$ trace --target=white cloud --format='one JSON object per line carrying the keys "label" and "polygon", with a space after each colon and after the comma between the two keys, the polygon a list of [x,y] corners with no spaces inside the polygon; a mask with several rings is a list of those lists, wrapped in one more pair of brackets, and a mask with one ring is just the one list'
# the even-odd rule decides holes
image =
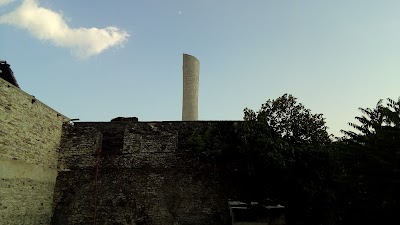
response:
{"label": "white cloud", "polygon": [[6,5],[16,0],[0,0],[0,7],[4,5]]}
{"label": "white cloud", "polygon": [[[36,0],[24,0],[22,4],[13,11],[5,15],[0,16],[0,23],[13,25],[27,30],[35,37],[41,40],[46,40],[51,42],[57,46],[70,48],[74,54],[80,58],[86,58],[100,53],[108,48],[121,45],[128,39],[129,35],[127,32],[123,31],[116,27],[112,26],[100,29],[95,27],[91,28],[70,28],[61,14],[39,6]],[[5,2],[6,4],[14,0],[0,0],[0,4]]]}

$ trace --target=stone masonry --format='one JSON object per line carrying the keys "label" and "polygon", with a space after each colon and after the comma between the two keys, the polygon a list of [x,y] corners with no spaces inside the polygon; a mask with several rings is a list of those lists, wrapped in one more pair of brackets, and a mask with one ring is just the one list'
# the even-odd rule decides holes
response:
{"label": "stone masonry", "polygon": [[66,126],[63,133],[60,151],[59,169],[54,200],[54,213],[52,224],[89,224],[96,220],[97,224],[118,224],[122,225],[135,224],[195,225],[230,224],[230,218],[227,199],[218,182],[209,174],[202,173],[189,162],[194,158],[184,150],[184,136],[194,127],[198,126],[202,122],[161,122],[149,123],[111,122],[109,123],[77,123],[73,126]]}
{"label": "stone masonry", "polygon": [[227,195],[216,177],[209,171],[203,169],[188,145],[188,138],[197,128],[207,126],[214,122],[195,121],[155,122],[139,122],[134,118],[126,120],[120,119],[110,122],[82,122],[71,124],[68,118],[50,108],[32,96],[4,80],[0,78],[0,225],[42,225],[102,224],[123,225],[223,225],[231,223]]}
{"label": "stone masonry", "polygon": [[55,111],[25,92],[4,80],[0,79],[0,225],[25,224],[49,224],[52,213],[53,193],[57,175],[58,149],[60,142],[63,121],[64,123],[69,119]]}

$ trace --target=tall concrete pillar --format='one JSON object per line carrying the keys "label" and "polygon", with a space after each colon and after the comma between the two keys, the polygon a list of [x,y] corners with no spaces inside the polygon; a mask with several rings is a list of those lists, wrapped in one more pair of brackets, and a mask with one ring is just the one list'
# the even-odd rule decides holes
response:
{"label": "tall concrete pillar", "polygon": [[182,117],[182,121],[194,121],[198,120],[198,98],[199,76],[199,68],[200,64],[198,59],[193,56],[187,54],[183,54],[183,94]]}

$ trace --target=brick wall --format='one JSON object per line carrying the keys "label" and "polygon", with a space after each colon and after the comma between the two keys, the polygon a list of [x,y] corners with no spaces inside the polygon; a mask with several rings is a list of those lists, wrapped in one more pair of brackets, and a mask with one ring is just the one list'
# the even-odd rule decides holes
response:
{"label": "brick wall", "polygon": [[[125,225],[132,224],[195,225],[230,224],[229,210],[226,197],[219,184],[211,174],[200,170],[190,162],[194,159],[182,149],[185,139],[190,131],[200,124],[195,122],[175,123],[151,123],[111,122],[109,123],[77,123],[72,127],[65,127],[62,144],[60,151],[60,171],[57,180],[55,196],[55,212],[51,224],[91,224],[96,218],[97,224],[116,224]],[[96,183],[96,151],[100,147],[102,151],[99,158],[99,164]],[[96,208],[94,202],[96,198]]]}
{"label": "brick wall", "polygon": [[58,149],[61,136],[62,123],[68,119],[39,101],[32,96],[15,87],[4,80],[0,79],[0,225],[23,224],[48,224],[50,219],[53,199],[53,194],[57,173],[56,166],[57,168]]}

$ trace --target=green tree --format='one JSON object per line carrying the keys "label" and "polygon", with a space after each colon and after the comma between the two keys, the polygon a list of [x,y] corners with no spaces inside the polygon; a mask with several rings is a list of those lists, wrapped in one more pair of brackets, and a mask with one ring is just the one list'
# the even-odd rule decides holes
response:
{"label": "green tree", "polygon": [[396,170],[397,156],[396,156],[400,150],[400,97],[397,102],[389,98],[388,97],[386,105],[382,104],[383,100],[379,100],[375,108],[358,108],[364,114],[355,118],[358,122],[358,124],[352,123],[348,124],[357,131],[349,131],[341,130],[345,135],[344,140],[356,148],[360,149],[370,156],[373,161],[382,165],[378,168],[383,168],[390,169],[394,172]]}
{"label": "green tree", "polygon": [[376,133],[381,131],[385,121],[384,117],[384,112],[382,102],[384,100],[379,100],[375,108],[371,109],[372,108],[364,108],[366,109],[360,107],[359,110],[364,114],[361,116],[354,117],[360,124],[349,122],[348,124],[357,131],[350,131],[342,130],[346,137],[351,140],[360,144],[363,144],[369,138]]}
{"label": "green tree", "polygon": [[400,209],[400,178],[398,172],[400,148],[400,97],[397,102],[389,98],[384,106],[383,100],[378,101],[375,108],[359,108],[363,115],[356,117],[357,123],[348,123],[355,131],[342,131],[345,135],[342,141],[343,145],[342,148],[346,149],[348,157],[345,169],[344,184],[352,187],[351,191],[352,195],[345,195],[341,197],[351,203],[346,210],[348,225],[355,222],[366,224],[380,223],[391,224],[396,224],[392,221],[400,222],[395,216]]}
{"label": "green tree", "polygon": [[302,104],[297,102],[296,98],[288,93],[276,99],[266,101],[257,112],[247,108],[244,111],[244,122],[241,130],[242,150],[249,158],[248,163],[255,172],[255,179],[263,180],[268,182],[257,184],[266,189],[271,190],[264,194],[268,195],[278,196],[280,202],[289,207],[289,217],[294,221],[302,221],[308,224],[316,224],[320,223],[330,216],[330,206],[334,196],[329,188],[331,175],[331,170],[329,161],[330,137],[327,132],[327,127],[322,114],[314,114]]}
{"label": "green tree", "polygon": [[262,122],[271,127],[273,131],[292,144],[323,144],[330,143],[330,139],[327,131],[327,126],[325,125],[325,121],[322,114],[312,114],[310,109],[306,109],[301,103],[297,103],[297,99],[293,96],[289,94],[284,94],[284,95],[274,100],[267,100],[266,103],[262,104],[261,108],[257,113],[250,109],[246,108],[244,111],[245,115],[243,120],[248,121],[254,121],[256,120]]}
{"label": "green tree", "polygon": [[248,108],[244,109],[244,122],[212,124],[195,131],[189,140],[193,150],[200,159],[207,163],[214,162],[221,180],[226,184],[232,198],[244,201],[256,201],[269,204],[271,200],[289,207],[291,221],[302,221],[308,224],[317,224],[327,217],[332,198],[332,193],[328,188],[330,180],[329,148],[330,140],[322,114],[313,114],[301,104],[291,95],[286,94],[274,100],[267,100],[262,106],[260,110],[256,112]]}

